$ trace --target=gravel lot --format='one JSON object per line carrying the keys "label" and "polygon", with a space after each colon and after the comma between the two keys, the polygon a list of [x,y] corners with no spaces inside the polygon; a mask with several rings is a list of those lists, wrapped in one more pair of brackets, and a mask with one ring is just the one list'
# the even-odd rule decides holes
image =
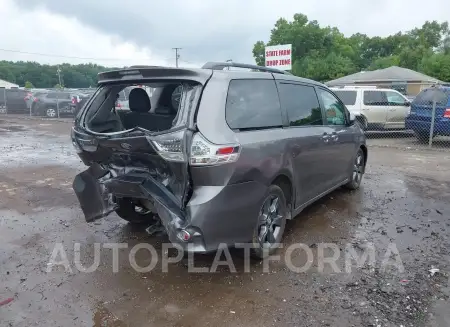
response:
{"label": "gravel lot", "polygon": [[[165,238],[151,236],[142,228],[131,227],[114,215],[91,224],[86,224],[71,186],[73,176],[85,169],[73,151],[69,138],[71,119],[53,120],[0,116],[1,155],[0,169],[0,326],[234,326],[450,326],[450,177],[448,149],[427,150],[425,146],[411,148],[404,137],[390,139],[373,136],[369,139],[369,162],[362,188],[355,192],[338,190],[305,210],[299,217],[288,223],[284,247],[278,253],[281,259],[271,261],[268,270],[263,262],[250,261],[250,272],[246,272],[245,256],[238,250],[231,250],[232,259],[237,271],[232,273],[226,266],[220,266],[215,273],[189,273],[187,258],[170,265],[167,273],[159,263],[151,272],[140,273],[134,270],[129,260],[130,249],[136,244],[144,242],[151,244],[162,257]],[[101,247],[99,268],[92,272],[81,272],[75,265],[75,242],[81,245],[81,262],[88,268],[94,261],[94,244],[127,243],[128,249],[121,249],[115,272],[112,251]],[[340,272],[326,264],[322,272],[318,254],[323,243],[332,244],[339,252],[335,263]],[[305,250],[288,253],[287,247],[297,243],[307,244],[314,258],[311,268],[301,273],[288,268],[290,263],[299,267],[308,262]],[[63,245],[72,272],[65,271],[63,266],[48,266],[53,251],[58,243]],[[369,247],[375,250],[375,262],[365,262],[358,267],[347,265],[348,253],[363,254]],[[195,267],[211,267],[216,259],[214,254],[195,257]],[[136,252],[136,262],[143,268],[152,260],[147,251]]]}

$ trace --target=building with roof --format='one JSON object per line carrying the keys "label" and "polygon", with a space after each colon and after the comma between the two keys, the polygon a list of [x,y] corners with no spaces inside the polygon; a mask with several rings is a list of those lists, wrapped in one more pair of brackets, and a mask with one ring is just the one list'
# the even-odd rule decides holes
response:
{"label": "building with roof", "polygon": [[396,66],[392,66],[387,68],[371,71],[363,71],[336,79],[325,83],[328,87],[336,87],[348,85],[365,85],[376,86],[380,88],[393,88],[407,95],[417,95],[420,91],[433,85],[443,83],[443,82],[437,79],[409,69]]}
{"label": "building with roof", "polygon": [[4,88],[8,89],[13,88],[18,88],[19,86],[19,85],[3,80],[0,79],[0,88]]}

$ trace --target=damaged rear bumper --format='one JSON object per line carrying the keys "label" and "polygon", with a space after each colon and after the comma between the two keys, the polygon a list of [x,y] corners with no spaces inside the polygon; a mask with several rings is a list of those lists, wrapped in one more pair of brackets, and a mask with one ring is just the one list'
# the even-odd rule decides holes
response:
{"label": "damaged rear bumper", "polygon": [[[117,208],[113,199],[120,197],[127,197],[135,199],[151,199],[171,242],[179,244],[185,250],[189,252],[208,252],[216,250],[221,245],[233,246],[238,243],[245,243],[251,241],[262,199],[267,189],[265,185],[255,182],[248,182],[223,186],[200,186],[193,189],[193,193],[187,205],[184,209],[174,196],[148,174],[142,173],[131,173],[113,177],[99,167],[91,168],[76,176],[73,186],[75,192],[79,200],[87,223],[106,216]],[[186,235],[190,236],[185,239]]]}

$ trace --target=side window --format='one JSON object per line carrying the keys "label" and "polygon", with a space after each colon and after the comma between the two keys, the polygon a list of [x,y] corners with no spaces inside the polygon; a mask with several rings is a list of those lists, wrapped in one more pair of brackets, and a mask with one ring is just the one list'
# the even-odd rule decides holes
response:
{"label": "side window", "polygon": [[171,104],[174,110],[177,111],[178,111],[181,99],[181,94],[183,90],[182,87],[184,86],[180,85],[179,84],[174,90],[171,96]]}
{"label": "side window", "polygon": [[355,105],[357,96],[357,92],[355,91],[344,91],[338,90],[340,91],[333,91],[335,95],[337,95],[342,102],[347,106],[351,106]]}
{"label": "side window", "polygon": [[364,100],[363,101],[365,105],[376,106],[385,106],[387,105],[387,101],[386,92],[384,91],[364,91],[363,96]]}
{"label": "side window", "polygon": [[320,97],[323,103],[326,116],[326,120],[328,125],[346,125],[346,109],[344,105],[340,101],[340,100],[331,93],[323,89],[318,88],[318,92]]}
{"label": "side window", "polygon": [[261,80],[252,79],[248,80],[232,80],[229,86],[226,104],[226,120],[231,129],[267,128],[282,126],[282,121],[280,105],[277,91],[275,81],[271,80]]}
{"label": "side window", "polygon": [[320,105],[314,87],[296,84],[280,83],[279,88],[280,99],[283,107],[287,110],[290,126],[294,126],[323,125],[323,120]]}
{"label": "side window", "polygon": [[388,91],[387,93],[386,91],[387,100],[389,104],[390,105],[403,106],[405,103],[405,99],[399,94],[395,92]]}

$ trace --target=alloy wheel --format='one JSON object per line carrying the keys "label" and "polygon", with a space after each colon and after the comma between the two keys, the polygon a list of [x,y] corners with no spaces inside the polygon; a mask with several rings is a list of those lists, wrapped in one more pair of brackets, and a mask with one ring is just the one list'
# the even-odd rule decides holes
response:
{"label": "alloy wheel", "polygon": [[280,242],[280,238],[283,231],[282,230],[284,215],[283,209],[280,205],[280,198],[276,195],[272,195],[267,198],[262,207],[260,211],[258,222],[258,234],[257,238],[261,249],[270,249],[275,245]]}
{"label": "alloy wheel", "polygon": [[364,161],[363,156],[361,152],[358,152],[354,165],[352,179],[353,177],[353,182],[359,185],[362,179],[362,178],[364,171]]}
{"label": "alloy wheel", "polygon": [[55,109],[51,108],[48,108],[46,111],[47,118],[48,117],[52,118],[56,117],[56,113],[57,114]]}

